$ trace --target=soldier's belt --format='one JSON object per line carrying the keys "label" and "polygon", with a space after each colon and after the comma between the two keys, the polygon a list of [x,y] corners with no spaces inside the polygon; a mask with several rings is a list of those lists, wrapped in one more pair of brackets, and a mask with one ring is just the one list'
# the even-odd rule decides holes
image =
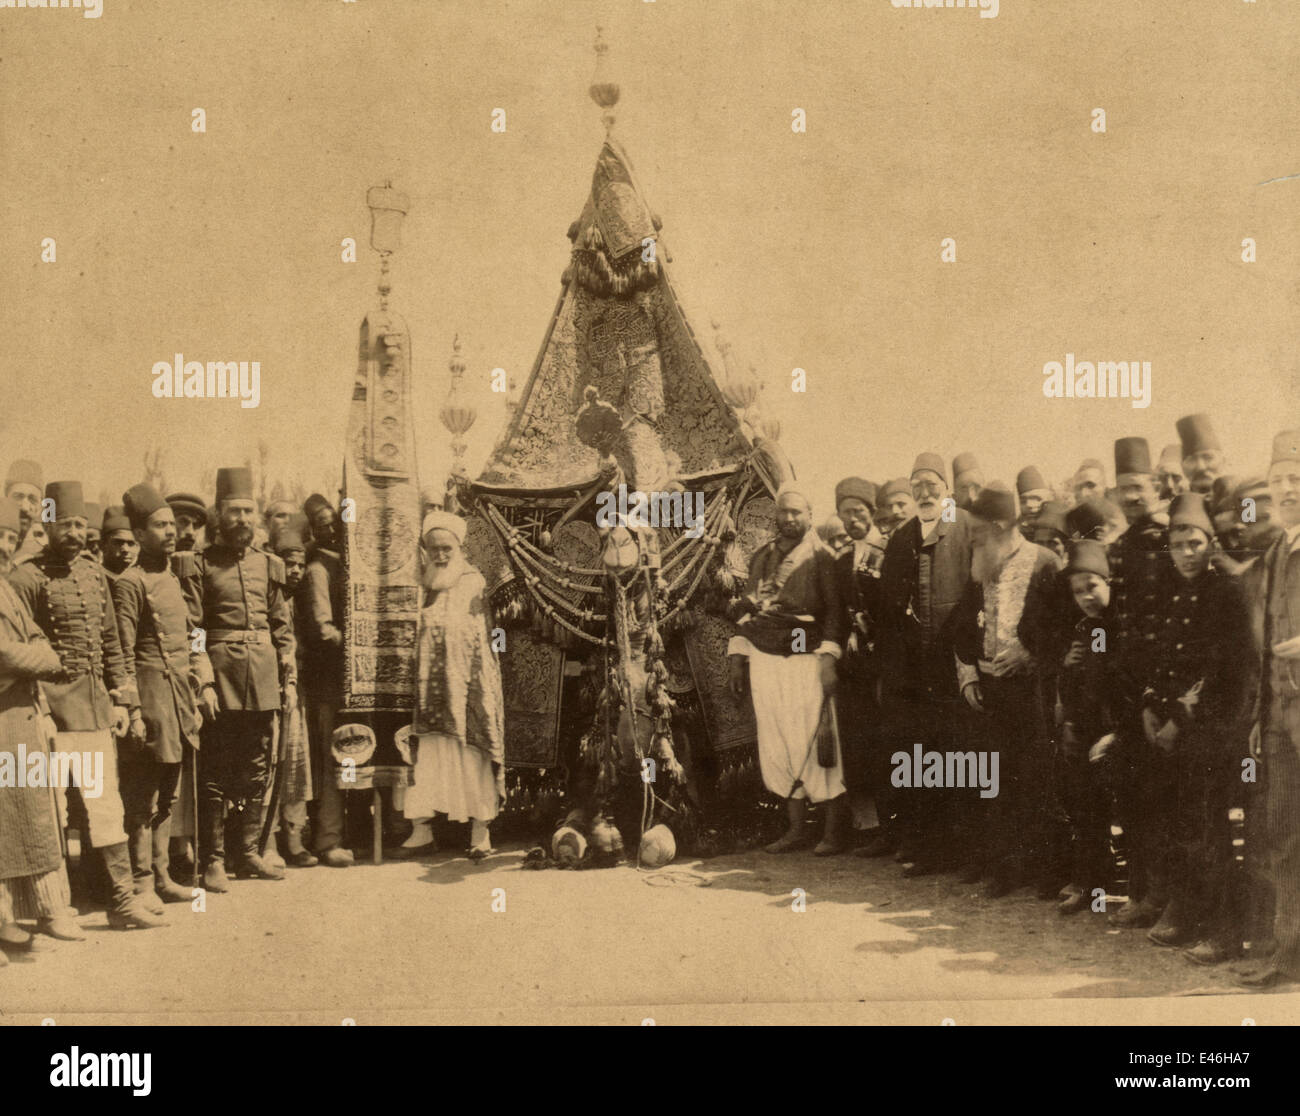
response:
{"label": "soldier's belt", "polygon": [[208,643],[224,643],[267,644],[271,642],[269,630],[232,630],[208,630],[206,638]]}

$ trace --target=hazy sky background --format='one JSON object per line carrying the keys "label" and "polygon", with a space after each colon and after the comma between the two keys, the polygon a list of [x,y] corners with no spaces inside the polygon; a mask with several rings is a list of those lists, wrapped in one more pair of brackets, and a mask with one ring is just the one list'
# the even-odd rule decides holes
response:
{"label": "hazy sky background", "polygon": [[[106,0],[99,21],[71,10],[0,11],[0,321],[4,343],[0,462],[33,455],[51,479],[71,477],[118,492],[141,477],[144,449],[163,447],[171,486],[195,487],[205,466],[240,463],[261,438],[272,442],[271,476],[323,488],[338,480],[360,319],[373,302],[379,259],[369,248],[366,188],[390,178],[411,197],[391,300],[412,331],[423,484],[439,489],[451,455],[439,419],[453,334],[460,333],[480,416],[470,438],[474,473],[504,422],[503,398],[489,392],[490,369],[501,365],[523,381],[541,343],[604,131],[588,95],[595,25],[603,24],[623,96],[617,128],[663,227],[675,283],[700,334],[719,319],[740,360],[759,368],[788,453],[825,512],[834,480],[853,471],[878,480],[907,472],[917,450],[975,450],[991,478],[1036,461],[1054,481],[1128,433],[1149,437],[1157,454],[1184,412],[1213,413],[1235,471],[1262,468],[1273,431],[1299,422],[1300,188],[1300,167],[1300,5],[1287,3],[1003,0],[996,20],[957,10],[896,11],[887,0],[816,2],[304,0]],[[193,360],[260,360],[263,401],[254,411],[229,400],[154,400],[151,367],[178,352]],[[1041,367],[1070,351],[1080,359],[1152,361],[1155,402],[1044,399]],[[942,237],[957,238],[958,263],[940,264]],[[344,236],[358,238],[358,263],[339,261]],[[788,390],[793,367],[808,370],[807,394]],[[1240,262],[1244,236],[1258,239],[1258,263]],[[57,239],[57,264],[39,262],[44,236]],[[1092,108],[1107,109],[1107,135],[1089,130]],[[191,133],[191,108],[207,110],[207,134]],[[807,110],[807,134],[791,132],[791,108]],[[492,109],[506,109],[507,132],[490,131]]]}

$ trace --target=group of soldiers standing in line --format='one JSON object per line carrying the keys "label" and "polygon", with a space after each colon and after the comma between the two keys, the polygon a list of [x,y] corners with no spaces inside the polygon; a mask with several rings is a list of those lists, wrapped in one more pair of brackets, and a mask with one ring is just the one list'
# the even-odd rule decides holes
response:
{"label": "group of soldiers standing in line", "polygon": [[[342,689],[342,575],[336,510],[320,495],[311,496],[300,511],[282,501],[267,508],[261,524],[249,469],[220,469],[214,508],[188,492],[164,496],[145,483],[125,491],[122,505],[101,510],[85,502],[79,482],[43,483],[39,464],[21,459],[8,469],[0,514],[0,945],[12,951],[31,945],[18,919],[36,919],[38,931],[65,941],[84,937],[72,916],[64,824],[81,835],[81,862],[102,872],[110,925],[123,929],[162,926],[164,903],[192,902],[191,881],[213,894],[228,891],[227,865],[244,878],[283,880],[285,865],[347,867],[354,857],[343,845],[343,792],[321,771]],[[38,753],[55,768],[59,756],[84,759],[78,786],[32,777]],[[315,855],[303,843],[308,800],[314,802]],[[172,839],[175,813],[189,833]],[[271,771],[277,761],[283,768],[271,796]],[[92,764],[102,764],[102,777],[91,781]],[[278,828],[282,852],[270,841]]]}
{"label": "group of soldiers standing in line", "polygon": [[[1144,438],[1121,438],[1114,445],[1115,487],[1108,490],[1101,461],[1086,459],[1073,477],[1071,502],[1057,499],[1035,466],[1020,470],[1015,487],[985,482],[973,457],[920,454],[909,476],[880,485],[852,476],[835,487],[836,517],[814,530],[807,492],[792,484],[777,494],[777,536],[754,554],[730,652],[733,693],[753,695],[763,782],[788,805],[788,831],[767,849],[777,854],[802,846],[807,802],[821,803],[826,824],[815,854],[895,855],[907,877],[951,870],[995,898],[1026,885],[1067,915],[1090,909],[1204,965],[1234,960],[1239,982],[1255,987],[1300,978],[1300,430],[1277,435],[1266,475],[1230,478],[1209,416],[1193,414],[1178,421],[1179,441],[1154,461]],[[975,756],[996,754],[1000,779],[992,797],[943,773],[975,769]],[[839,750],[826,748],[826,709],[838,708]],[[1106,899],[1126,877],[1124,906],[1107,912]]]}

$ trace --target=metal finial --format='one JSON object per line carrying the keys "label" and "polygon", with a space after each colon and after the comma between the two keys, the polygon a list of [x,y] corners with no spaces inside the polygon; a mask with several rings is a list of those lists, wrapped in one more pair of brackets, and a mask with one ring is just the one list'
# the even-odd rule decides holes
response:
{"label": "metal finial", "polygon": [[594,102],[604,110],[601,118],[605,126],[607,134],[612,130],[616,119],[613,109],[618,103],[620,96],[620,85],[610,78],[607,57],[609,49],[603,38],[603,29],[598,25],[595,44],[596,62],[589,89],[589,94]]}

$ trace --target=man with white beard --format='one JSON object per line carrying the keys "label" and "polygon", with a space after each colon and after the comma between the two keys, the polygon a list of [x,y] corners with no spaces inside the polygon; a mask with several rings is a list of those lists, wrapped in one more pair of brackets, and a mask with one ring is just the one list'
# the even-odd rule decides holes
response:
{"label": "man with white beard", "polygon": [[431,823],[434,813],[445,813],[451,821],[470,822],[470,857],[479,860],[492,851],[488,826],[504,800],[504,707],[500,670],[492,648],[483,576],[466,561],[462,549],[467,526],[463,518],[437,509],[425,515],[421,542],[424,594],[417,647],[417,684],[411,742],[415,750],[414,784],[406,789],[403,811],[414,827],[403,848],[416,852],[434,845]]}
{"label": "man with white beard", "polygon": [[1043,792],[1050,769],[1047,741],[1042,734],[1033,657],[1019,636],[1023,617],[1040,615],[1052,599],[1058,562],[1052,551],[1026,540],[1018,528],[1015,495],[996,481],[980,491],[973,505],[972,591],[963,607],[961,626],[956,640],[957,670],[963,698],[981,717],[985,749],[1000,752],[1001,791],[990,803],[985,824],[976,831],[982,847],[969,871],[972,883],[977,871],[989,878],[988,897],[998,898],[1032,877],[1051,898],[1060,882],[1044,878],[1046,853]]}

